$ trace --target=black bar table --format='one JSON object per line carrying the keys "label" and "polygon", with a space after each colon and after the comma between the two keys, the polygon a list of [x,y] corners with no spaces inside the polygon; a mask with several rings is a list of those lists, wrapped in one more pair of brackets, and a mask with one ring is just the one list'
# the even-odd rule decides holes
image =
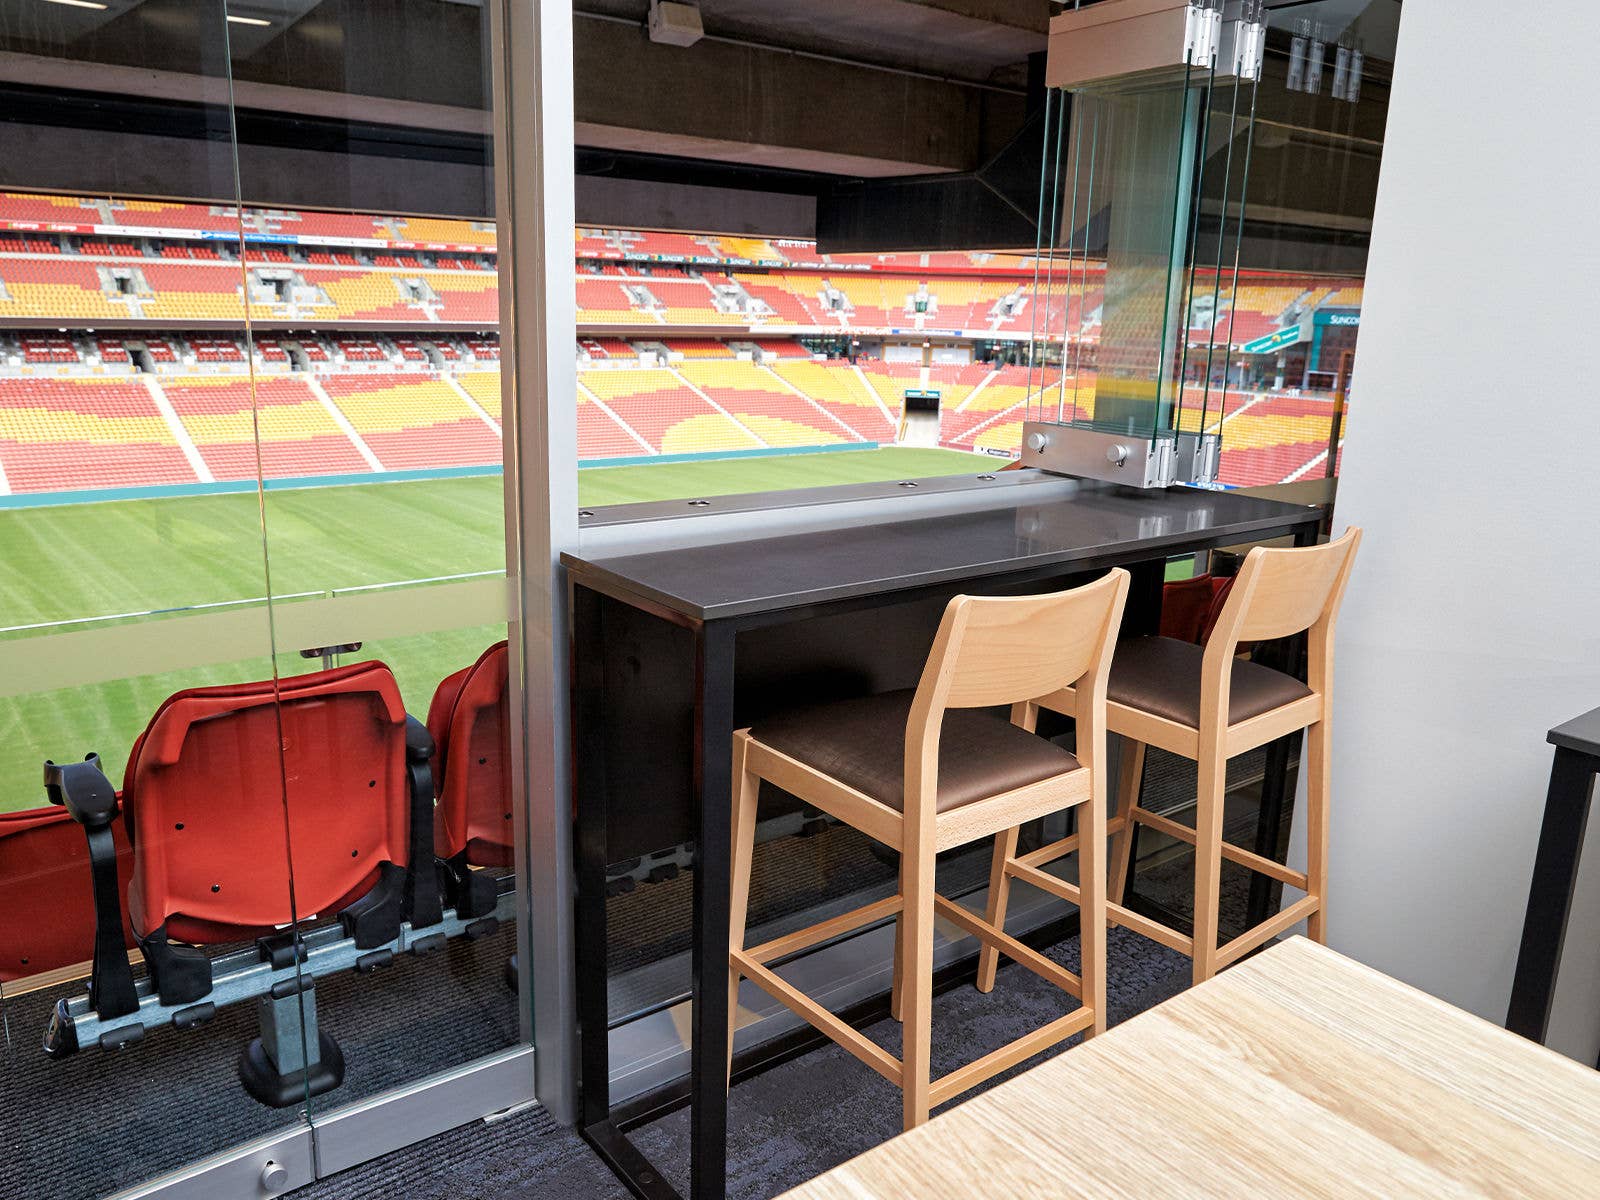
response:
{"label": "black bar table", "polygon": [[1600,709],[1596,709],[1548,731],[1547,739],[1555,749],[1509,1009],[1505,1028],[1542,1043],[1545,1039],[1596,776],[1600,774]]}
{"label": "black bar table", "polygon": [[[607,865],[638,852],[626,833],[640,819],[676,821],[694,844],[690,1069],[692,1200],[715,1200],[725,1195],[728,922],[730,902],[731,738],[735,725],[736,644],[759,631],[847,614],[857,623],[878,609],[924,601],[939,606],[958,592],[1052,591],[1119,565],[1135,573],[1123,629],[1139,634],[1157,630],[1165,561],[1169,556],[1291,535],[1299,545],[1314,542],[1322,510],[1228,492],[1184,488],[1150,491],[1078,482],[1036,501],[1019,487],[1011,504],[984,497],[971,508],[914,518],[915,500],[895,509],[898,519],[746,540],[614,556],[563,554],[572,596],[577,872],[577,1008],[581,1040],[581,1126],[585,1136],[636,1196],[664,1199],[677,1194],[614,1122],[610,1103],[605,909]],[[636,709],[674,684],[673,676],[693,676],[682,699],[693,719],[664,722],[692,739],[687,786],[673,779],[668,746],[634,718]],[[654,652],[675,644],[675,672],[650,674]],[[920,671],[922,659],[908,652],[909,669]],[[907,636],[925,654],[928,639]]]}

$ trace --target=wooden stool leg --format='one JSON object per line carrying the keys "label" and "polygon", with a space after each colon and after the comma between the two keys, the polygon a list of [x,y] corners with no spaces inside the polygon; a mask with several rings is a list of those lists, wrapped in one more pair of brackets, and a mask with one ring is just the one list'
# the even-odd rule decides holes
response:
{"label": "wooden stool leg", "polygon": [[1106,841],[1106,806],[1103,782],[1098,782],[1089,800],[1077,808],[1077,827],[1080,833],[1078,854],[1081,978],[1081,1003],[1093,1011],[1093,1024],[1083,1032],[1086,1040],[1106,1029],[1107,864]]}
{"label": "wooden stool leg", "polygon": [[1138,804],[1146,751],[1146,745],[1125,735],[1121,739],[1121,751],[1118,776],[1117,803],[1116,813],[1124,819],[1124,824],[1114,838],[1108,874],[1109,899],[1114,903],[1123,903],[1130,867],[1130,857],[1134,834],[1133,813]]}
{"label": "wooden stool leg", "polygon": [[[743,950],[749,893],[760,778],[745,769],[749,740],[748,732],[740,731],[734,735],[732,769],[733,791],[729,944],[733,950]],[[737,1001],[741,975],[738,969],[730,963],[728,974],[729,997],[728,1012],[728,1056],[727,1067],[730,1078],[738,1008]]]}
{"label": "wooden stool leg", "polygon": [[[891,1000],[890,1011],[891,1018],[897,1021],[903,1021],[903,952],[905,929],[905,914],[903,909],[895,918],[895,935],[893,955]],[[905,855],[901,853],[897,875],[897,889],[903,905],[905,894]]]}
{"label": "wooden stool leg", "polygon": [[1198,766],[1198,799],[1196,816],[1195,887],[1193,906],[1193,983],[1201,983],[1215,975],[1218,943],[1221,855],[1227,760],[1219,738],[1201,748]]}
{"label": "wooden stool leg", "polygon": [[[985,919],[994,928],[1003,929],[1007,906],[1010,878],[1005,869],[1006,862],[1015,856],[1020,829],[1014,827],[995,836]],[[985,942],[980,949],[976,986],[981,993],[991,992],[995,983],[999,956],[999,949]]]}
{"label": "wooden stool leg", "polygon": [[1327,906],[1326,887],[1328,863],[1331,726],[1326,718],[1308,727],[1306,737],[1308,771],[1307,778],[1307,862],[1308,894],[1317,898],[1317,906],[1308,920],[1308,935],[1313,941],[1325,944]]}
{"label": "wooden stool leg", "polygon": [[930,1105],[932,983],[934,936],[934,879],[935,857],[932,844],[932,824],[929,820],[927,839],[909,839],[903,854],[905,936],[902,949],[904,1005],[902,1075],[904,1128],[908,1130],[928,1121]]}

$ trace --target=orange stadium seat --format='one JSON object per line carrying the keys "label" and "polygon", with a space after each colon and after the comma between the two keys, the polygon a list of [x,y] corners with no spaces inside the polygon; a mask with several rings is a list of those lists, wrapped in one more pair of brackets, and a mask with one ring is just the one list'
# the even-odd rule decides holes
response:
{"label": "orange stadium seat", "polygon": [[501,464],[503,456],[500,438],[449,384],[432,372],[400,374],[322,375],[322,386],[386,470]]}
{"label": "orange stadium seat", "polygon": [[761,444],[755,435],[725,414],[718,411],[670,369],[606,369],[579,371],[579,382],[623,423],[656,450],[670,454],[758,448]]}
{"label": "orange stadium seat", "polygon": [[150,393],[140,383],[66,378],[40,379],[0,378],[0,467],[12,492],[35,492],[196,482],[196,475]]}
{"label": "orange stadium seat", "polygon": [[76,197],[37,195],[24,193],[0,192],[0,221],[14,221],[34,223],[71,224],[91,225],[104,223],[96,201]]}
{"label": "orange stadium seat", "polygon": [[679,373],[771,446],[802,446],[864,440],[861,436],[818,404],[797,393],[766,367],[739,360],[686,362],[679,369]]}
{"label": "orange stadium seat", "polygon": [[263,376],[254,382],[240,376],[200,376],[189,378],[164,378],[159,385],[216,480],[247,480],[257,477],[257,431],[259,430],[261,473],[271,478],[370,472],[371,467],[301,377]]}
{"label": "orange stadium seat", "polygon": [[234,207],[149,201],[110,201],[109,206],[117,225],[236,233],[240,230],[241,215]]}
{"label": "orange stadium seat", "polygon": [[456,376],[456,380],[471,397],[475,401],[497,421],[502,419],[502,386],[500,372],[496,371],[485,371],[465,372]]}
{"label": "orange stadium seat", "polygon": [[846,425],[861,440],[880,442],[893,441],[896,430],[895,420],[877,396],[848,365],[837,361],[823,362],[796,359],[777,361],[770,369]]}

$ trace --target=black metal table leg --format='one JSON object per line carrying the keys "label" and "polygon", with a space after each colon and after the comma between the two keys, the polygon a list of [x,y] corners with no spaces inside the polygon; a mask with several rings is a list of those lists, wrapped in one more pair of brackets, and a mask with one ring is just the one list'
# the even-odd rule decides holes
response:
{"label": "black metal table leg", "polygon": [[[607,974],[606,865],[607,795],[603,738],[605,701],[603,660],[599,654],[574,654],[573,699],[576,803],[575,834],[577,898],[575,916],[576,997],[580,1034],[581,1123],[586,1127],[610,1120]],[[573,585],[571,603],[574,645],[593,648],[603,643],[603,597],[586,587]]]}
{"label": "black metal table leg", "polygon": [[[573,698],[575,779],[578,795],[575,825],[577,895],[575,913],[576,999],[580,1038],[580,1131],[610,1169],[642,1200],[678,1200],[677,1194],[611,1120],[606,898],[608,795],[605,766],[605,678],[603,657],[598,652],[574,654]],[[603,644],[605,597],[576,583],[572,588],[571,611],[575,646],[592,648]]]}
{"label": "black metal table leg", "polygon": [[692,1200],[720,1200],[725,1195],[727,1118],[728,988],[731,845],[731,740],[733,731],[734,633],[723,625],[711,621],[696,631],[695,789],[699,806],[693,886],[692,998],[690,1063],[691,1191]]}
{"label": "black metal table leg", "polygon": [[1596,774],[1600,771],[1600,759],[1563,746],[1555,750],[1506,1024],[1507,1029],[1541,1043],[1545,1038]]}

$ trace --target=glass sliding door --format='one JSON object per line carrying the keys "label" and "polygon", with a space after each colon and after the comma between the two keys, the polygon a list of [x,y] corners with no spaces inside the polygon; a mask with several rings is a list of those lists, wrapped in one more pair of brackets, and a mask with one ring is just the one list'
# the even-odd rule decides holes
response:
{"label": "glass sliding door", "polygon": [[[188,385],[199,364],[244,362],[248,337],[226,9],[220,0],[182,5],[8,5],[0,43],[12,58],[0,168],[0,844],[0,1099],[8,1115],[7,1193],[47,1199],[106,1195],[243,1142],[306,1128],[307,1030],[290,998],[304,981],[292,949],[300,926],[291,870],[259,481],[259,419],[249,387],[217,375],[204,397]],[[149,93],[175,77],[184,80],[183,103],[167,105]],[[268,1060],[284,1072],[273,1082],[259,1068]]]}
{"label": "glass sliding door", "polygon": [[[356,1102],[412,1086],[526,1043],[516,964],[515,791],[512,778],[502,417],[486,13],[476,6],[410,3],[379,16],[363,6],[312,3],[288,15],[229,0],[231,45],[237,97],[275,103],[259,134],[242,136],[239,152],[250,343],[243,376],[259,418],[264,522],[273,585],[274,671],[286,727],[283,757],[295,882],[312,918],[317,1028],[340,1047],[342,1081],[312,1100],[313,1123]],[[318,132],[286,145],[265,126],[285,119]],[[352,938],[350,909],[373,913],[371,928]],[[197,364],[195,390],[211,388]],[[313,118],[333,106],[343,120]]]}
{"label": "glass sliding door", "polygon": [[9,4],[0,36],[22,82],[4,84],[0,188],[0,1080],[18,1194],[56,1199],[103,1196],[177,1172],[268,1195],[532,1096],[530,955],[515,952],[529,880],[515,870],[526,800],[512,767],[519,656],[507,645],[509,572],[501,389],[487,13],[478,6],[414,2],[385,9],[329,2]]}

